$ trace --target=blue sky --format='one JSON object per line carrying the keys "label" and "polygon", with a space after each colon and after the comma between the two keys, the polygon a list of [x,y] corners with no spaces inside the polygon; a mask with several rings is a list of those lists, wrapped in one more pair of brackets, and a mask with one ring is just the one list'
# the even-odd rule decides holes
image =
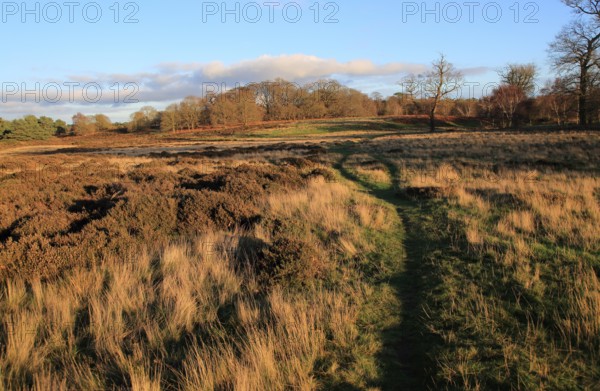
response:
{"label": "blue sky", "polygon": [[126,120],[129,114],[146,103],[161,108],[188,95],[202,95],[203,83],[225,83],[227,87],[281,77],[300,83],[331,77],[367,93],[376,91],[389,95],[401,89],[397,84],[407,73],[424,71],[441,52],[458,68],[464,71],[466,81],[481,84],[472,90],[479,95],[485,84],[497,82],[496,70],[508,63],[536,63],[541,71],[538,85],[553,75],[548,63],[547,47],[562,26],[572,18],[570,11],[558,0],[532,1],[363,1],[347,0],[334,2],[306,0],[288,1],[173,1],[115,2],[111,0],[94,2],[25,2],[27,11],[20,2],[2,2],[1,24],[4,58],[0,65],[2,88],[0,117],[12,119],[30,113],[69,120],[78,111],[88,114],[106,113],[114,120]]}

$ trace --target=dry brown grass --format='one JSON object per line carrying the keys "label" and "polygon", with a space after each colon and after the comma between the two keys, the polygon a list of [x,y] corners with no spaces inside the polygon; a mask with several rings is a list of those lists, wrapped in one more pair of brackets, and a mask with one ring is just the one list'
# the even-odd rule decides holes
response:
{"label": "dry brown grass", "polygon": [[554,315],[558,318],[558,326],[570,349],[580,348],[593,350],[595,356],[600,355],[600,283],[596,272],[589,266],[579,262],[571,268],[561,271],[560,281],[564,281],[561,292],[564,296],[565,301],[561,310]]}
{"label": "dry brown grass", "polygon": [[271,196],[268,200],[269,208],[275,213],[280,216],[290,218],[297,218],[306,221],[316,222],[328,231],[336,231],[341,232],[348,225],[349,219],[348,212],[346,206],[351,196],[351,190],[346,186],[340,183],[327,183],[322,179],[310,182],[308,189],[288,194],[279,194]]}
{"label": "dry brown grass", "polygon": [[[430,326],[446,343],[437,355],[439,385],[455,389],[484,389],[500,385],[515,389],[558,389],[571,388],[594,389],[599,377],[593,368],[599,357],[598,345],[600,302],[599,270],[600,238],[600,190],[599,167],[600,139],[598,134],[589,132],[527,134],[515,133],[473,134],[468,137],[456,134],[402,136],[371,147],[374,155],[389,150],[385,155],[398,169],[402,185],[414,189],[435,189],[436,199],[417,199],[443,211],[449,221],[440,222],[440,229],[448,236],[453,256],[447,259],[438,253],[431,255],[431,262],[438,267],[435,274],[441,274],[441,285],[430,293],[431,300],[442,306],[429,320]],[[505,369],[501,373],[495,369],[502,361]],[[504,346],[501,352],[493,346]],[[492,357],[503,357],[496,361]]]}
{"label": "dry brown grass", "polygon": [[[456,206],[476,212],[479,219],[484,219],[492,214],[497,214],[499,208],[508,208],[497,222],[496,229],[500,234],[514,239],[520,235],[533,236],[539,239],[544,238],[552,242],[559,242],[576,247],[580,247],[588,251],[598,251],[600,247],[600,228],[597,222],[600,215],[600,205],[597,198],[600,181],[597,177],[574,172],[569,175],[553,173],[536,174],[536,180],[528,179],[531,175],[530,171],[517,170],[505,173],[505,177],[499,177],[494,173],[486,169],[470,170],[468,180],[461,175],[461,179],[448,188],[446,182],[435,175],[429,176],[422,173],[436,171],[435,166],[422,171],[417,177],[408,178],[407,185],[417,187],[440,187]],[[494,177],[494,182],[486,179]]]}
{"label": "dry brown grass", "polygon": [[[324,374],[314,368],[325,365],[328,379],[352,376],[343,356],[360,344],[356,325],[366,290],[348,259],[360,256],[369,245],[361,236],[361,229],[386,229],[386,209],[342,183],[328,182],[312,171],[323,167],[309,161],[275,167],[264,159],[255,163],[234,161],[214,162],[189,158],[167,159],[63,156],[41,159],[57,173],[50,179],[34,167],[7,174],[8,185],[0,190],[0,202],[11,210],[0,219],[4,232],[2,266],[9,277],[0,282],[0,381],[7,389],[108,389],[122,387],[138,390],[180,389],[309,390],[321,388]],[[263,285],[255,269],[257,258],[283,238],[314,250],[320,264],[302,265],[301,274],[289,274],[291,279],[309,276],[300,282],[303,289],[293,289],[292,281]],[[183,235],[177,235],[177,196],[203,193],[215,208],[194,204],[198,223]],[[243,222],[236,210],[252,210],[262,217],[248,226],[218,226],[219,221]],[[31,240],[40,241],[35,251],[24,245]],[[84,218],[83,226],[73,230],[73,220]],[[340,273],[344,277],[331,286],[331,279]],[[21,209],[13,207],[20,202],[27,206]],[[290,259],[303,255],[289,252]],[[58,243],[62,252],[52,252]],[[107,207],[106,213],[92,209]],[[71,207],[81,201],[85,207]],[[323,264],[329,274],[320,273]],[[63,262],[54,268],[52,261]],[[286,230],[276,230],[282,223]]]}
{"label": "dry brown grass", "polygon": [[[329,237],[336,238],[336,246],[349,256],[354,256],[357,252],[366,253],[371,245],[363,239],[361,229],[368,228],[379,230],[388,230],[392,224],[388,216],[389,210],[375,203],[368,197],[350,189],[347,185],[340,183],[327,183],[322,177],[310,182],[307,188],[288,194],[279,194],[273,195],[268,199],[269,207],[272,213],[280,217],[305,222],[307,227],[318,227],[328,233]],[[301,235],[305,238],[311,235],[309,231],[303,231]]]}
{"label": "dry brown grass", "polygon": [[[360,292],[342,293],[320,290],[311,294],[297,295],[277,287],[263,299],[254,296],[252,276],[236,271],[227,251],[198,252],[207,241],[225,250],[231,235],[213,234],[199,239],[194,246],[169,245],[155,262],[148,255],[124,260],[109,260],[89,270],[76,270],[55,282],[37,282],[24,292],[22,280],[15,280],[3,285],[2,315],[4,348],[0,360],[0,367],[7,385],[25,384],[30,377],[38,389],[105,388],[115,383],[142,390],[155,390],[176,379],[183,388],[192,390],[224,388],[252,390],[263,389],[317,389],[318,383],[313,372],[315,361],[327,355],[326,342],[345,345],[354,343],[357,314]],[[179,356],[170,344],[178,340],[183,357],[181,370],[174,371],[170,363]],[[98,358],[92,361],[77,348],[84,336],[89,336],[89,348]],[[230,305],[235,309],[229,320],[224,320],[219,313]],[[57,372],[46,365],[52,361],[61,369]],[[225,332],[225,328],[234,326],[235,332]]]}
{"label": "dry brown grass", "polygon": [[[360,270],[377,268],[365,254],[382,251],[375,242],[396,224],[390,208],[345,183],[332,183],[326,167],[340,160],[341,154],[324,155],[320,146],[269,140],[268,147],[238,140],[196,153],[190,145],[201,136],[191,133],[169,138],[171,151],[187,152],[177,156],[121,157],[71,153],[53,154],[43,149],[30,149],[9,157],[0,167],[0,382],[7,389],[224,389],[315,389],[342,387],[368,388],[377,374],[382,341],[365,332],[362,310],[366,302],[399,300],[393,287],[377,291],[364,280]],[[410,253],[423,251],[422,259],[411,259],[432,279],[414,284],[428,312],[414,327],[426,327],[444,343],[429,351],[437,368],[431,368],[438,386],[459,389],[592,389],[598,378],[595,364],[600,358],[600,286],[598,281],[600,140],[598,133],[475,133],[397,135],[373,140],[351,147],[360,151],[343,163],[363,182],[371,183],[375,194],[392,194],[391,184],[427,190],[428,196],[414,199],[415,208],[424,208],[433,239],[446,243],[442,249],[433,251],[427,241]],[[82,147],[126,146],[132,156],[136,144],[160,151],[161,136],[124,135],[123,139],[109,137],[77,138]]]}

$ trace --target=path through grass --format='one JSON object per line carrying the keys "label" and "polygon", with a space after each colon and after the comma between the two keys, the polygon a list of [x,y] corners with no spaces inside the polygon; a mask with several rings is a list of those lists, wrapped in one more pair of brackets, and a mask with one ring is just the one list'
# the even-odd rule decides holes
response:
{"label": "path through grass", "polygon": [[373,385],[385,389],[421,390],[432,386],[431,380],[434,364],[429,354],[439,341],[428,331],[424,322],[425,294],[436,286],[438,279],[432,273],[433,269],[424,261],[424,255],[433,250],[447,247],[447,238],[439,230],[439,214],[444,212],[432,204],[403,199],[398,194],[399,183],[396,181],[399,176],[395,166],[376,156],[371,157],[384,164],[391,179],[388,183],[375,182],[358,174],[348,164],[348,159],[358,151],[346,146],[332,152],[342,155],[335,167],[345,179],[354,182],[364,191],[379,199],[382,203],[395,210],[398,218],[393,230],[386,233],[374,234],[371,238],[376,245],[377,250],[369,256],[369,261],[374,268],[373,272],[367,274],[374,279],[375,293],[363,309],[362,324],[362,332],[378,335],[382,347],[378,356],[378,364],[381,369],[380,379]]}

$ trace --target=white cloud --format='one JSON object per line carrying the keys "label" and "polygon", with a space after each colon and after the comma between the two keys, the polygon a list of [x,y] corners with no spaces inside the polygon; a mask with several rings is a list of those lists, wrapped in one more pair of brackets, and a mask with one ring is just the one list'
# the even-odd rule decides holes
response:
{"label": "white cloud", "polygon": [[327,59],[301,54],[274,56],[264,55],[252,60],[247,60],[228,66],[218,62],[199,66],[194,71],[196,75],[217,81],[234,79],[240,82],[255,82],[279,77],[292,81],[305,81],[328,77],[334,74],[339,74],[351,76],[371,76],[407,72],[421,71],[425,69],[423,65],[403,63],[393,63],[378,65],[369,60],[355,60],[347,62],[340,62],[334,59]]}
{"label": "white cloud", "polygon": [[345,62],[308,55],[300,54],[274,56],[264,55],[254,59],[246,60],[228,65],[221,62],[201,63],[163,63],[158,65],[155,72],[133,74],[127,79],[126,75],[103,75],[102,79],[136,82],[140,87],[139,99],[145,101],[165,102],[183,98],[189,95],[202,95],[204,83],[214,83],[231,88],[237,85],[243,85],[281,78],[300,84],[333,77],[360,79],[385,76],[396,76],[399,80],[405,73],[422,72],[427,69],[426,65],[407,63],[390,63],[379,65],[369,60],[356,60]]}

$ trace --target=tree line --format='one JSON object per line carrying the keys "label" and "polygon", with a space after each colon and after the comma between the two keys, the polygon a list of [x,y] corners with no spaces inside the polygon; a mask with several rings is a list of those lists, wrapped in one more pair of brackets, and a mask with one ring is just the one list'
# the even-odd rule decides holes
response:
{"label": "tree line", "polygon": [[67,125],[64,121],[30,115],[11,121],[0,120],[0,139],[22,140],[44,138],[54,135],[78,135],[117,130],[132,132],[149,130],[173,132],[215,126],[247,126],[254,122],[348,117],[427,115],[431,131],[435,129],[437,115],[479,118],[495,128],[509,128],[517,126],[552,123],[560,126],[571,123],[587,126],[600,122],[600,59],[598,52],[600,45],[600,0],[563,0],[564,4],[571,8],[574,14],[573,20],[560,31],[548,48],[549,59],[556,73],[556,78],[539,89],[536,84],[539,69],[533,64],[509,64],[498,71],[499,83],[490,93],[478,99],[452,97],[453,93],[463,87],[464,76],[442,55],[432,63],[430,71],[422,75],[409,75],[399,82],[401,91],[385,99],[379,92],[368,95],[343,85],[335,80],[322,80],[302,86],[282,79],[251,84],[216,93],[208,93],[201,97],[189,96],[161,111],[146,105],[131,115],[128,123],[113,123],[105,114],[87,115],[79,113],[73,116],[71,125]]}
{"label": "tree line", "polygon": [[[445,111],[446,116],[454,111],[464,115],[466,113],[490,120],[494,127],[510,128],[519,125],[537,122],[553,122],[560,126],[572,121],[583,127],[600,122],[600,59],[598,52],[600,45],[600,0],[563,0],[564,4],[572,9],[575,18],[564,26],[549,46],[548,51],[550,61],[556,73],[556,78],[544,86],[536,96],[535,82],[538,71],[534,64],[510,64],[498,72],[500,77],[500,85],[487,95],[477,101],[463,102],[456,100],[452,102],[445,98],[460,88],[463,77],[443,55],[433,63],[430,71],[424,75],[408,75],[401,84],[406,87],[403,95],[408,97],[411,105],[409,110],[413,113],[428,113],[431,131],[435,130],[435,117],[438,111]],[[416,91],[420,93],[419,99],[414,98]]]}
{"label": "tree line", "polygon": [[160,112],[150,107],[145,107],[132,115],[129,127],[131,131],[153,128],[168,131],[188,130],[208,126],[247,125],[254,122],[266,121],[375,116],[377,112],[375,101],[365,94],[345,86],[334,80],[324,80],[303,86],[281,79],[271,80],[232,89],[218,93],[208,93],[203,97],[190,96],[177,103],[169,105],[165,110]]}
{"label": "tree line", "polygon": [[59,119],[55,120],[45,116],[37,117],[33,115],[27,115],[22,118],[10,121],[0,118],[0,140],[33,140],[46,139],[53,136],[67,133],[70,128],[65,121]]}
{"label": "tree line", "polygon": [[442,55],[433,62],[430,71],[423,75],[410,75],[400,82],[403,91],[385,99],[378,93],[367,95],[342,85],[334,80],[323,80],[302,87],[282,79],[254,84],[203,97],[189,97],[161,112],[147,106],[132,115],[128,128],[132,131],[151,128],[172,131],[215,125],[246,125],[254,121],[289,120],[346,117],[416,115],[428,115],[430,130],[435,130],[436,115],[470,117],[486,120],[491,127],[502,128],[539,124],[554,124],[561,126],[572,122],[584,127],[600,122],[600,59],[598,52],[600,45],[600,0],[561,0],[573,11],[574,19],[562,28],[548,48],[549,59],[557,75],[541,89],[537,88],[538,69],[535,64],[508,64],[498,71],[499,83],[490,93],[480,98],[452,98],[452,94],[463,87],[464,76]]}

